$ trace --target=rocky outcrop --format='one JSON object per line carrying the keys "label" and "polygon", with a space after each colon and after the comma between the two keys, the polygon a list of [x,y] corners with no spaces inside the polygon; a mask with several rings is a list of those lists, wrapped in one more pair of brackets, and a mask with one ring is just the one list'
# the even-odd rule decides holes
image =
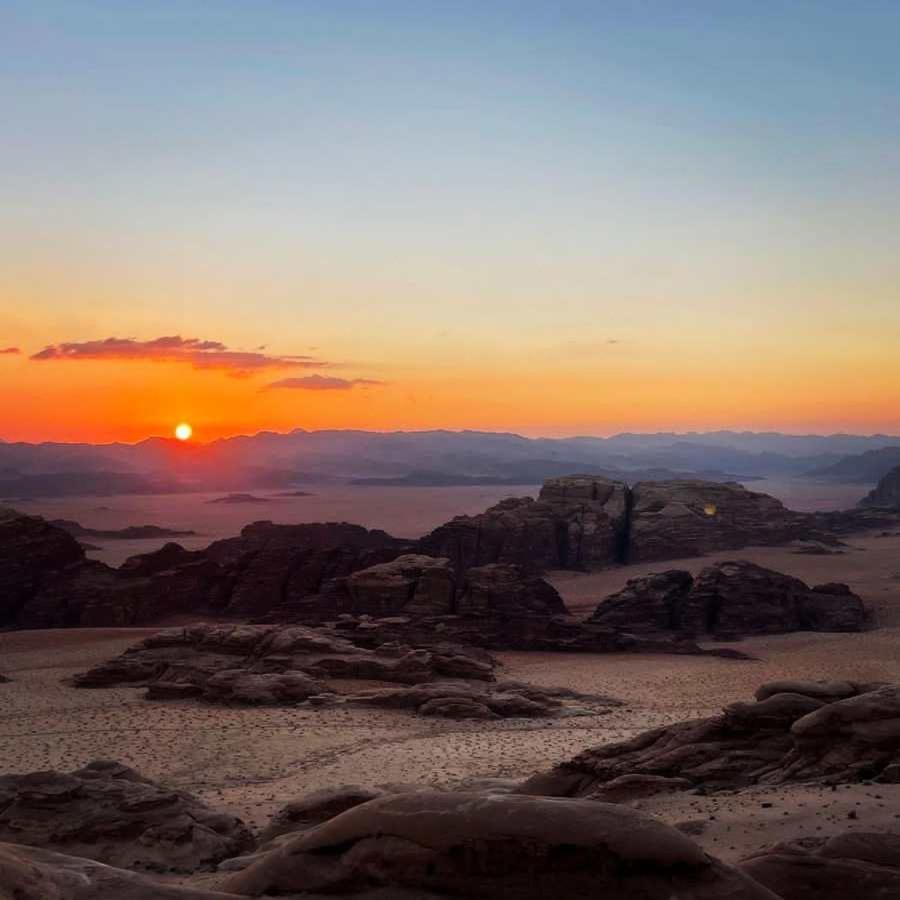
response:
{"label": "rocky outcrop", "polygon": [[625,561],[630,563],[691,557],[753,545],[777,545],[812,536],[814,530],[810,516],[790,511],[778,500],[768,495],[747,490],[741,484],[683,480],[679,481],[639,482],[632,489],[631,512]]}
{"label": "rocky outcrop", "polygon": [[623,807],[575,800],[559,801],[517,796],[421,792],[383,797],[358,806],[289,841],[222,882],[221,890],[254,896],[302,893],[359,897],[458,898],[503,897],[512,900],[535,900],[549,896],[572,897],[610,896],[626,900],[711,900],[727,896],[733,900],[772,900],[773,895],[745,875],[708,857],[688,838],[676,830]]}
{"label": "rocky outcrop", "polygon": [[38,517],[21,515],[5,508],[0,513],[0,627],[13,626],[20,623],[31,601],[50,580],[84,561],[84,551],[72,536]]}
{"label": "rocky outcrop", "polygon": [[844,584],[825,584],[810,588],[799,579],[744,561],[719,563],[703,569],[695,580],[687,571],[671,570],[630,580],[622,590],[603,601],[588,621],[594,624],[639,633],[674,631],[689,636],[708,634],[724,638],[746,635],[782,633],[801,630],[842,632],[863,630],[869,618],[863,601]]}
{"label": "rocky outcrop", "polygon": [[314,629],[301,626],[238,626],[201,624],[163,631],[149,637],[116,658],[74,678],[75,686],[87,688],[106,687],[120,684],[147,685],[149,699],[176,699],[196,697],[215,703],[293,705],[326,692],[326,679],[363,679],[412,685],[461,675],[480,680],[493,680],[493,659],[475,650],[440,644],[424,650],[396,644],[373,650],[359,647],[328,629]]}
{"label": "rocky outcrop", "polygon": [[718,716],[679,723],[646,732],[628,741],[592,748],[544,775],[534,776],[522,789],[527,793],[561,796],[594,796],[616,779],[634,775],[686,779],[690,786],[710,791],[740,788],[750,785],[820,780],[832,783],[877,779],[894,783],[900,780],[900,686],[874,686],[847,682],[827,683],[789,682],[762,686],[754,703],[733,703]]}
{"label": "rocky outcrop", "polygon": [[592,476],[569,476],[546,481],[537,500],[529,498],[510,498],[475,516],[460,516],[443,525],[418,542],[419,551],[434,556],[448,558],[457,572],[493,563],[512,563],[536,571],[555,569],[595,569],[614,563],[620,557],[628,516],[628,490],[623,483]]}
{"label": "rocky outcrop", "polygon": [[236,896],[196,887],[162,883],[144,875],[98,863],[88,859],[21,845],[0,843],[0,900],[239,900]]}
{"label": "rocky outcrop", "polygon": [[188,551],[173,542],[151,553],[133,557],[116,570],[96,560],[87,560],[79,543],[65,530],[36,517],[7,512],[0,518],[0,626],[33,628],[142,625],[155,623],[175,614],[237,618],[257,616],[317,594],[327,582],[399,556],[409,545],[382,532],[343,523],[276,525],[266,522],[250,524],[235,538],[215,542],[203,551]]}
{"label": "rocky outcrop", "polygon": [[145,779],[132,770],[116,763],[98,761],[70,774],[50,772],[0,776],[0,840],[57,850],[116,866],[162,872],[188,872],[214,867],[217,862],[248,850],[254,845],[250,831],[234,816],[214,811],[188,793],[172,790]]}
{"label": "rocky outcrop", "polygon": [[900,510],[900,466],[896,466],[884,476],[873,490],[860,501],[860,506],[894,510]]}
{"label": "rocky outcrop", "polygon": [[739,864],[742,870],[784,900],[821,900],[825,898],[865,898],[869,900],[894,900],[900,896],[900,833],[849,832],[831,837],[808,837],[780,844],[750,857]]}
{"label": "rocky outcrop", "polygon": [[372,690],[347,697],[349,703],[393,709],[408,709],[417,711],[420,715],[459,719],[542,718],[578,714],[596,714],[621,705],[620,701],[608,697],[582,694],[572,691],[540,687],[513,682],[490,684],[455,681],[426,684],[405,688]]}

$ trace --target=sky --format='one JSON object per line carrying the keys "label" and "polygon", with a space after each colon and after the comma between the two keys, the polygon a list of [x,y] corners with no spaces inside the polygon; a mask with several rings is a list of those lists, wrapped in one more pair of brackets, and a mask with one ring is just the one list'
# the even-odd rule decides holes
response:
{"label": "sky", "polygon": [[728,428],[900,433],[900,4],[894,2],[531,0],[107,0],[5,0],[0,18],[0,440],[137,441],[188,420],[200,440],[261,430],[475,428],[547,435]]}

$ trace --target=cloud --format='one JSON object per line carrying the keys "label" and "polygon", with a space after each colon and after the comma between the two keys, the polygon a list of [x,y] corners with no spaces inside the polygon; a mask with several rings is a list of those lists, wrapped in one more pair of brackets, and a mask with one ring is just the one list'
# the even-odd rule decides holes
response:
{"label": "cloud", "polygon": [[148,361],[186,363],[199,370],[221,370],[234,377],[247,377],[259,371],[282,368],[323,368],[329,363],[302,355],[276,356],[257,351],[243,351],[230,349],[220,342],[193,338],[183,338],[176,335],[141,341],[130,338],[110,338],[81,342],[66,342],[48,346],[29,358],[39,361],[82,361],[86,360],[115,361]]}
{"label": "cloud", "polygon": [[21,353],[20,348],[12,346],[4,348],[0,348],[0,355],[17,355]]}
{"label": "cloud", "polygon": [[379,380],[363,378],[347,379],[336,377],[329,377],[318,375],[309,376],[288,378],[273,382],[265,386],[267,390],[276,389],[309,390],[313,391],[336,390],[342,391],[349,390],[357,386],[379,386],[385,383]]}

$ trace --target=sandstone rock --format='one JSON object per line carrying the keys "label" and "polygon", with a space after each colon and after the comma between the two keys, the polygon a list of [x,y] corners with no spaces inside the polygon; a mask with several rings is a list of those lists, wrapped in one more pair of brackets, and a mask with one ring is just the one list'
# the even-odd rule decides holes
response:
{"label": "sandstone rock", "polygon": [[829,838],[815,837],[784,843],[752,856],[741,863],[740,869],[785,900],[820,900],[824,898],[865,898],[869,900],[896,900],[900,895],[900,834],[851,832]]}
{"label": "sandstone rock", "polygon": [[727,896],[733,900],[773,900],[773,895],[746,876],[710,858],[680,832],[623,807],[588,801],[550,800],[509,795],[421,792],[384,797],[359,806],[288,842],[222,883],[222,890],[253,895],[305,892],[375,898],[378,889],[405,891],[413,898],[435,894],[448,898],[504,897],[508,900],[529,900],[551,896],[582,898],[605,896],[638,900],[711,900]]}
{"label": "sandstone rock", "polygon": [[253,844],[252,835],[238,818],[214,811],[189,794],[166,788],[117,763],[98,761],[70,774],[50,772],[0,776],[0,839],[38,847],[47,847],[123,868],[142,868],[157,871],[192,872],[249,849]]}
{"label": "sandstone rock", "polygon": [[436,681],[449,676],[493,681],[493,659],[483,652],[437,643],[433,649],[391,648],[386,654],[356,646],[330,629],[295,626],[200,624],[161,631],[144,639],[123,654],[72,679],[76,687],[95,688],[127,683],[148,685],[147,699],[163,700],[198,696],[212,703],[267,704],[296,704],[327,693],[323,680],[331,678],[372,680],[408,684]]}
{"label": "sandstone rock", "polygon": [[603,601],[588,621],[592,624],[621,629],[637,634],[668,630],[691,636],[702,634],[721,636],[779,633],[801,630],[828,631],[859,631],[867,625],[869,616],[862,600],[844,584],[829,584],[811,588],[798,579],[745,561],[719,563],[706,568],[694,579],[685,571],[673,570],[630,580],[623,590]]}
{"label": "sandstone rock", "polygon": [[39,517],[22,515],[5,509],[0,517],[0,627],[22,625],[28,622],[27,607],[51,576],[84,562],[84,552],[76,540],[64,530],[51,525]]}
{"label": "sandstone rock", "polygon": [[632,505],[626,558],[629,563],[689,557],[752,545],[782,544],[812,536],[811,518],[786,509],[780,501],[768,495],[750,491],[738,484],[683,480],[679,481],[639,482],[632,489]]}
{"label": "sandstone rock", "polygon": [[860,501],[860,506],[896,510],[900,510],[900,466],[897,466],[885,475],[871,492]]}
{"label": "sandstone rock", "polygon": [[281,835],[306,830],[322,823],[356,806],[382,796],[384,791],[353,785],[342,785],[334,788],[327,788],[312,792],[286,805],[279,810],[259,836],[260,843],[264,844]]}
{"label": "sandstone rock", "polygon": [[689,572],[681,570],[669,570],[642,577],[630,579],[622,590],[609,596],[597,608],[588,621],[595,624],[623,629],[632,633],[671,631],[682,630],[681,618],[687,597],[693,585],[693,578]]}
{"label": "sandstone rock", "polygon": [[418,708],[418,714],[425,716],[435,716],[454,719],[491,719],[500,718],[487,705],[471,698],[450,696],[436,698],[427,701]]}
{"label": "sandstone rock", "polygon": [[688,779],[651,775],[631,774],[615,778],[603,785],[595,791],[588,795],[588,799],[611,803],[622,803],[657,795],[689,789],[694,786]]}
{"label": "sandstone rock", "polygon": [[457,572],[493,563],[513,563],[535,571],[564,568],[585,569],[600,568],[619,559],[626,524],[627,490],[624,484],[590,476],[570,476],[548,481],[541,490],[538,500],[515,498],[505,500],[479,515],[458,517],[440,527],[418,542],[420,552],[449,559]]}
{"label": "sandstone rock", "polygon": [[125,870],[104,865],[87,859],[16,844],[0,844],[0,900],[239,900],[238,896],[193,887],[165,884]]}
{"label": "sandstone rock", "polygon": [[546,617],[567,614],[567,609],[558,592],[544,579],[530,575],[520,566],[507,564],[490,564],[469,569],[466,573],[454,610],[458,615],[484,617],[509,617],[532,616]]}
{"label": "sandstone rock", "polygon": [[347,577],[345,581],[349,602],[345,611],[358,614],[363,613],[380,616],[402,613],[410,615],[441,615],[453,612],[455,593],[455,580],[448,560],[412,554],[401,556],[394,560],[361,570]]}
{"label": "sandstone rock", "polygon": [[757,693],[764,698],[756,703],[731,704],[720,716],[678,723],[645,732],[628,741],[592,748],[547,773],[530,779],[522,788],[525,793],[558,796],[585,796],[594,794],[620,777],[635,775],[686,779],[691,785],[710,790],[734,789],[755,784],[777,784],[795,781],[854,782],[871,779],[893,780],[893,767],[900,763],[900,688],[859,686],[859,693],[846,699],[830,700],[827,693],[834,688],[826,683],[813,687],[811,695],[799,693],[804,683],[794,683],[794,693],[772,693],[766,685]]}

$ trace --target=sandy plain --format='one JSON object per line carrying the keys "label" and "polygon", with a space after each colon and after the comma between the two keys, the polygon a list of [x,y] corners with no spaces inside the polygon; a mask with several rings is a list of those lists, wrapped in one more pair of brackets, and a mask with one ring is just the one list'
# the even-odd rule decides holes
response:
{"label": "sandy plain", "polygon": [[[310,790],[343,783],[454,786],[468,778],[525,778],[596,744],[619,740],[656,725],[714,713],[725,703],[750,698],[759,683],[785,677],[900,681],[900,534],[853,537],[842,555],[806,557],[786,548],[752,548],[711,557],[614,569],[592,574],[553,573],[551,577],[573,611],[584,614],[631,577],[656,569],[680,567],[696,570],[716,559],[746,558],[816,583],[835,580],[848,582],[875,610],[878,628],[859,634],[796,634],[745,639],[736,646],[756,658],[752,661],[667,655],[502,653],[503,677],[618,696],[625,704],[600,715],[550,720],[509,720],[489,723],[438,721],[390,711],[343,708],[312,710],[298,708],[250,709],[208,707],[189,702],[144,701],[140,688],[78,690],[65,683],[67,678],[125,649],[153,629],[97,629],[19,632],[0,634],[0,669],[14,680],[0,687],[0,771],[7,773],[52,769],[69,771],[97,758],[117,759],[153,778],[196,793],[213,805],[233,811],[257,827],[286,802]],[[760,789],[734,796],[677,795],[640,801],[641,808],[672,822],[691,822],[697,839],[722,858],[734,858],[784,837],[859,828],[878,829],[900,826],[900,785],[858,785],[833,791],[807,787]]]}

